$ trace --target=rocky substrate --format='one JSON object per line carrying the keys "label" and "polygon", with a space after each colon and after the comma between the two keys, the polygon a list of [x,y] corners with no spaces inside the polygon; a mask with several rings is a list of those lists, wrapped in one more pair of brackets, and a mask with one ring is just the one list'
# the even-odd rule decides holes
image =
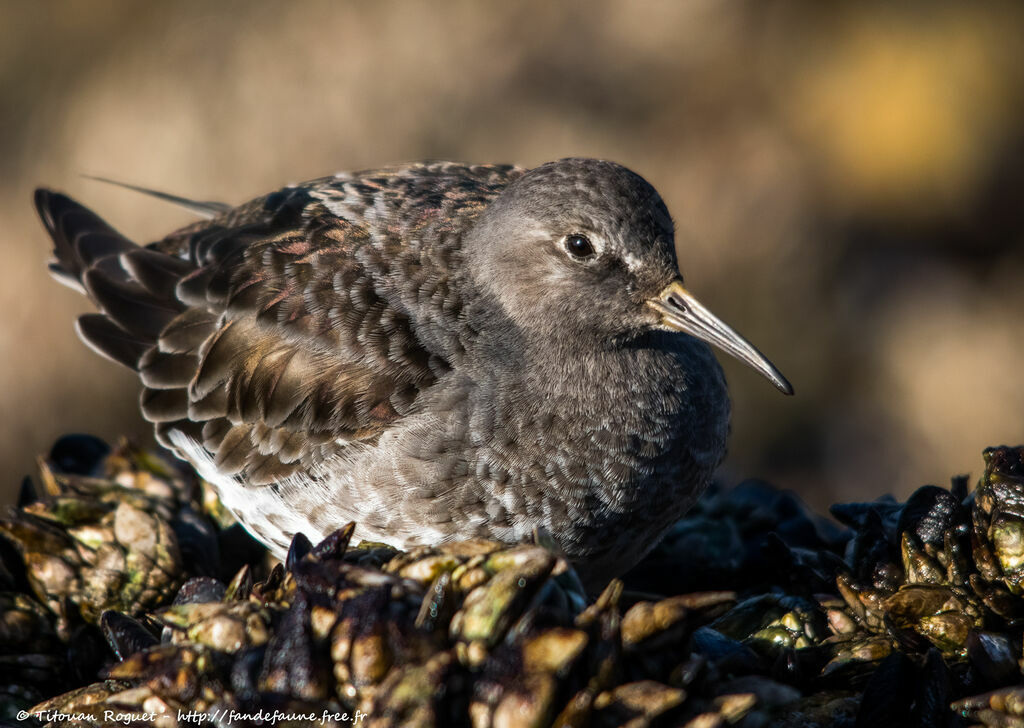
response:
{"label": "rocky substrate", "polygon": [[477,540],[400,552],[380,544],[350,544],[351,524],[316,546],[297,536],[285,564],[278,564],[231,519],[200,480],[158,457],[123,444],[112,451],[94,438],[70,435],[59,442],[0,522],[0,719],[57,726],[315,725],[340,726],[688,726],[1024,726],[1022,635],[1024,609],[1024,448],[993,448],[984,452],[985,471],[972,493],[966,477],[954,478],[950,489],[924,485],[903,504],[889,497],[830,509],[840,525],[810,514],[795,496],[750,480],[729,491],[712,491],[635,570],[590,597],[547,535],[513,546]]}

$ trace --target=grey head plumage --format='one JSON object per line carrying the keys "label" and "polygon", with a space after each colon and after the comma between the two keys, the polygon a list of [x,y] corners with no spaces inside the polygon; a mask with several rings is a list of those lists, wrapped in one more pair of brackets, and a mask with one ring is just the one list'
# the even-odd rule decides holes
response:
{"label": "grey head plumage", "polygon": [[69,197],[40,189],[35,202],[54,242],[56,274],[80,284],[101,310],[79,319],[79,335],[97,351],[137,371],[143,385],[141,407],[161,442],[195,465],[249,530],[280,554],[296,531],[316,538],[353,519],[363,537],[402,545],[477,536],[516,541],[539,527],[549,531],[586,575],[613,576],[637,560],[696,498],[724,453],[729,406],[721,371],[704,342],[718,346],[756,368],[784,392],[792,392],[784,378],[757,350],[706,310],[681,284],[670,215],[657,192],[642,177],[612,162],[571,158],[536,168],[432,162],[336,175],[281,190],[232,209],[201,203],[211,218],[139,247]]}

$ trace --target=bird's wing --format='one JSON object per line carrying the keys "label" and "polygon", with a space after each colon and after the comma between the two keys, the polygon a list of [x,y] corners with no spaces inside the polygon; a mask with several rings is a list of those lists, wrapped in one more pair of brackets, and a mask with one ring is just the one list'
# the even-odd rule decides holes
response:
{"label": "bird's wing", "polygon": [[322,180],[286,189],[192,226],[146,248],[135,245],[85,208],[60,193],[37,191],[36,204],[55,244],[57,274],[80,282],[102,313],[82,315],[77,326],[83,339],[101,353],[138,371],[144,386],[140,403],[145,417],[155,423],[158,439],[174,448],[171,433],[177,430],[206,449],[219,473],[252,485],[273,483],[317,464],[350,442],[370,442],[410,412],[418,395],[451,366],[459,345],[437,322],[460,307],[457,291],[448,286],[461,226],[518,173],[510,168],[449,168],[432,178],[428,167]]}

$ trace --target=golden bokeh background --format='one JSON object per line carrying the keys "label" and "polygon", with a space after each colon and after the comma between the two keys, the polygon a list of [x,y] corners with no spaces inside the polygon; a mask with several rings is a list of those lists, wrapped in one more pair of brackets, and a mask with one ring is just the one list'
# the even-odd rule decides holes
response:
{"label": "golden bokeh background", "polygon": [[191,220],[187,212],[81,176],[101,175],[189,196],[237,203],[293,181],[398,161],[432,158],[535,164],[573,154],[616,159],[644,175],[661,191],[677,222],[681,261],[691,290],[768,354],[796,385],[797,397],[785,399],[750,371],[724,360],[734,399],[733,437],[722,477],[727,482],[757,475],[800,492],[814,504],[873,497],[979,470],[984,445],[1024,441],[1024,8],[1020,3],[829,3],[781,1],[487,2],[22,2],[0,1],[0,209],[3,261],[0,271],[0,407],[5,423],[0,450],[5,501],[55,437],[70,430],[149,437],[136,409],[136,379],[88,351],[72,334],[72,319],[89,304],[46,276],[47,239],[31,208],[31,190],[41,183],[70,192],[136,240],[147,241]]}

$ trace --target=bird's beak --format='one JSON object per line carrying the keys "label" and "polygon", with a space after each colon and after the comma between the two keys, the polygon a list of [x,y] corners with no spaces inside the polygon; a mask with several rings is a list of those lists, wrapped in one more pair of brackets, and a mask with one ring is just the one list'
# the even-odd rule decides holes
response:
{"label": "bird's beak", "polygon": [[768,379],[784,394],[793,395],[793,388],[777,368],[750,343],[730,327],[720,320],[687,291],[680,280],[675,280],[663,289],[655,298],[649,299],[646,303],[660,313],[662,325],[673,330],[684,332],[719,348],[757,370]]}

